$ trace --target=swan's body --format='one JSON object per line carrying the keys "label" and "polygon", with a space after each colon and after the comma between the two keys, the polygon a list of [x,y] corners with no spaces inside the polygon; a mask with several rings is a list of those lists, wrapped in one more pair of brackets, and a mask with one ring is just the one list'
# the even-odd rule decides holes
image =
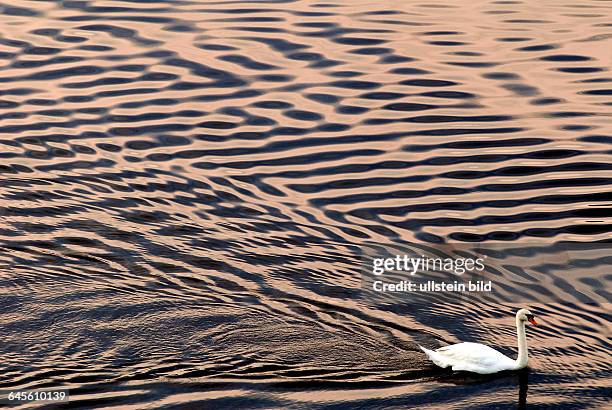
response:
{"label": "swan's body", "polygon": [[512,370],[524,367],[526,364],[519,367],[515,361],[496,350],[486,345],[475,343],[459,343],[452,345],[440,348],[434,351],[421,347],[422,350],[426,353],[430,360],[438,366],[445,368],[451,366],[452,370],[457,371],[468,371],[483,374],[487,374],[494,373],[506,370]]}
{"label": "swan's body", "polygon": [[488,374],[495,373],[506,370],[517,370],[526,367],[528,363],[528,355],[525,331],[525,322],[528,321],[535,325],[536,323],[533,316],[529,310],[525,309],[520,309],[516,315],[516,321],[518,341],[518,358],[514,360],[504,355],[491,347],[481,344],[475,343],[460,343],[440,348],[436,350],[430,350],[419,346],[426,354],[430,360],[438,366],[445,368],[450,366],[455,371],[468,371],[483,374]]}

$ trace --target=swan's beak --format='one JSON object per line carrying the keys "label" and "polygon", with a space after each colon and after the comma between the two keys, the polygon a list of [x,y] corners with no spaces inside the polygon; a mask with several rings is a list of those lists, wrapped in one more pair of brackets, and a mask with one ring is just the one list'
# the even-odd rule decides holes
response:
{"label": "swan's beak", "polygon": [[535,319],[534,317],[528,317],[529,322],[532,324],[537,326],[538,324]]}

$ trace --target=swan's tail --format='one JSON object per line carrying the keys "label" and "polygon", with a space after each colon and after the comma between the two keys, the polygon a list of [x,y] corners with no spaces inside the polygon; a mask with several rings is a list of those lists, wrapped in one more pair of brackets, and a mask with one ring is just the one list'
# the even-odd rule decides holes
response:
{"label": "swan's tail", "polygon": [[425,348],[419,345],[418,345],[420,349],[424,352],[433,363],[440,367],[445,368],[449,366],[450,365],[444,357],[441,357],[441,355],[434,351]]}

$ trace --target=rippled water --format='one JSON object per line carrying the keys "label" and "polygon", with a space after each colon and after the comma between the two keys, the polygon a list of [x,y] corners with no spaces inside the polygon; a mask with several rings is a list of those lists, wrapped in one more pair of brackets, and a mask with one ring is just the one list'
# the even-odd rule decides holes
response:
{"label": "rippled water", "polygon": [[13,1],[0,3],[0,389],[58,387],[70,388],[72,408],[434,408],[604,408],[610,400],[610,305],[531,304],[544,326],[529,330],[531,371],[487,377],[457,376],[432,367],[414,344],[439,345],[460,340],[487,343],[515,355],[514,304],[441,303],[426,307],[374,304],[360,298],[359,245],[370,243],[510,241],[514,243],[610,240],[612,207],[612,123],[611,119],[612,7],[607,1],[407,1],[403,2],[130,0],[120,1]]}

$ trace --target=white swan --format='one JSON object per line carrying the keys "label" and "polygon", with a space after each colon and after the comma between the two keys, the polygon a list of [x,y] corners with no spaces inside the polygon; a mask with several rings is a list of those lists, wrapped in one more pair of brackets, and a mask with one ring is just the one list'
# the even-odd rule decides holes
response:
{"label": "white swan", "polygon": [[507,370],[517,370],[526,367],[528,363],[528,355],[525,328],[525,322],[528,321],[533,325],[537,325],[533,314],[527,309],[520,309],[516,315],[516,322],[518,341],[518,358],[513,360],[494,349],[486,345],[475,343],[460,343],[448,346],[442,347],[434,351],[419,346],[426,354],[430,360],[438,366],[444,368],[451,366],[452,370],[459,371],[467,371],[482,374],[489,374]]}

